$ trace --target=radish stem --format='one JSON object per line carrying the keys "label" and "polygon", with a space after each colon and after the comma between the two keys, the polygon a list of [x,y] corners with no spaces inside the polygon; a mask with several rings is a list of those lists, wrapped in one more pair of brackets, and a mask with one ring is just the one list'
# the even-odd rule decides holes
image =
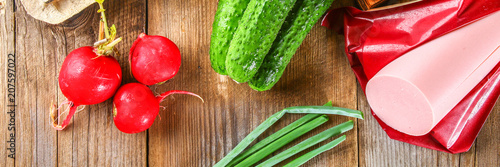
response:
{"label": "radish stem", "polygon": [[96,2],[98,2],[100,9],[99,8],[98,12],[101,13],[101,18],[104,24],[104,28],[105,36],[108,40],[110,36],[109,32],[109,28],[107,24],[107,20],[104,11],[105,13],[105,10],[103,6],[103,4],[104,0],[96,0]]}
{"label": "radish stem", "polygon": [[296,145],[276,155],[262,163],[256,166],[259,167],[273,166],[290,157],[298,153],[327,139],[337,135],[341,134],[350,130],[353,128],[353,121],[351,120],[346,122],[329,129],[322,132],[312,137],[307,139]]}
{"label": "radish stem", "polygon": [[99,47],[99,46],[104,44],[108,42],[108,40],[107,39],[104,39],[100,40],[94,43],[94,47]]}
{"label": "radish stem", "polygon": [[300,157],[292,161],[283,167],[297,167],[303,164],[311,159],[316,156],[324,152],[333,148],[342,142],[346,139],[346,135],[344,135],[340,137],[331,142],[320,147],[319,148],[307,153]]}
{"label": "radish stem", "polygon": [[104,31],[105,27],[104,29],[104,24],[103,20],[100,20],[99,25],[99,35],[98,40],[100,41],[104,39],[105,39]]}
{"label": "radish stem", "polygon": [[114,46],[123,40],[122,39],[121,37],[120,37],[108,44],[104,47],[104,52],[105,50],[104,54],[107,55],[111,54],[114,50]]}
{"label": "radish stem", "polygon": [[[101,19],[99,23],[99,29],[98,42],[94,43],[94,47],[97,48],[97,52],[95,52],[99,55],[95,58],[102,56],[100,55],[107,55],[111,54],[114,50],[114,46],[122,40],[121,38],[115,39],[116,37],[116,28],[114,24],[110,27],[108,27],[107,20],[105,14],[105,10],[103,4],[104,0],[94,0],[99,4],[99,8],[100,8],[97,12],[101,14]],[[103,36],[103,32],[104,30],[104,34]]]}
{"label": "radish stem", "polygon": [[156,96],[157,99],[160,104],[167,96],[175,94],[183,94],[190,95],[194,96],[198,98],[204,103],[204,99],[198,95],[194,93],[185,91],[177,90],[172,90],[161,94],[161,95]]}
{"label": "radish stem", "polygon": [[299,137],[319,126],[328,121],[328,117],[325,115],[323,115],[301,126],[275,141],[258,151],[251,155],[247,158],[235,166],[238,167],[244,167],[251,166],[264,158],[285,145]]}
{"label": "radish stem", "polygon": [[[51,109],[50,114],[52,125],[56,130],[62,130],[70,123],[71,119],[75,113],[79,105],[76,105],[71,102],[68,102],[69,106],[68,113],[67,117],[64,119],[63,123],[59,125],[60,121],[60,116],[63,115],[59,113],[59,108],[61,107],[56,108],[53,104],[50,109]],[[62,105],[65,103],[61,104]]]}

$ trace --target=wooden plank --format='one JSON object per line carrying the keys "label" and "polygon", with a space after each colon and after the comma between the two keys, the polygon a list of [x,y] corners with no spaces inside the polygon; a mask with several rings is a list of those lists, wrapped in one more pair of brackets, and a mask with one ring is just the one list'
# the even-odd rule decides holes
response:
{"label": "wooden plank", "polygon": [[15,159],[8,156],[15,157],[16,139],[15,125],[16,121],[15,118],[16,114],[11,112],[17,108],[7,105],[15,105],[15,101],[10,101],[13,97],[7,94],[13,94],[11,90],[15,90],[15,80],[11,80],[16,76],[9,76],[9,73],[14,74],[15,67],[11,66],[16,64],[11,60],[15,60],[15,50],[15,26],[14,3],[10,0],[6,1],[0,1],[0,40],[3,41],[0,45],[0,54],[2,58],[0,60],[0,73],[2,82],[0,82],[0,124],[3,128],[0,128],[0,137],[1,141],[5,141],[0,147],[0,166],[14,166]]}
{"label": "wooden plank", "polygon": [[417,147],[416,156],[417,154],[417,161],[416,161],[418,166],[459,166],[460,160],[460,154],[453,154],[445,153],[421,147]]}
{"label": "wooden plank", "polygon": [[[108,11],[109,23],[117,25],[117,31],[119,36],[123,37],[124,40],[118,45],[119,51],[122,55],[118,59],[122,68],[123,76],[123,83],[129,83],[134,81],[134,80],[130,73],[130,66],[128,62],[128,57],[129,51],[133,43],[141,32],[144,32],[146,25],[146,1],[142,0],[131,0],[127,1],[117,0],[113,0],[106,4],[106,8]],[[118,130],[112,123],[112,115],[111,111],[112,107],[111,102],[104,106],[106,112],[108,113],[101,115],[101,119],[105,118],[108,127],[112,128],[112,132],[109,141],[112,145],[111,149],[113,153],[111,159],[111,165],[122,166],[147,166],[148,162],[147,161],[147,133],[145,132],[134,134],[126,134]],[[116,154],[116,150],[120,150],[119,154]],[[98,154],[93,158],[100,158]]]}
{"label": "wooden plank", "polygon": [[[182,56],[182,63],[180,71],[173,79],[164,84],[153,88],[155,94],[167,89],[177,89],[195,92],[205,98],[206,103],[202,104],[196,99],[190,97],[178,96],[167,98],[161,105],[169,108],[160,112],[161,119],[157,119],[149,131],[149,165],[154,166],[210,166],[217,157],[210,150],[215,149],[219,156],[225,152],[217,150],[218,146],[230,144],[213,136],[225,131],[226,127],[223,121],[214,119],[227,115],[226,119],[233,119],[236,115],[217,112],[216,106],[225,109],[234,106],[231,95],[226,94],[232,92],[231,84],[225,77],[218,80],[214,80],[216,76],[210,73],[211,67],[207,65],[207,59],[200,59],[194,62],[195,58],[207,57],[209,44],[205,42],[210,39],[209,33],[211,26],[211,18],[215,14],[216,2],[200,1],[178,1],[168,0],[164,1],[156,0],[148,0],[148,35],[162,35],[172,40],[180,48]],[[216,84],[206,85],[201,85],[197,83],[207,83],[209,82],[222,83],[219,88],[213,86]],[[219,99],[221,94],[227,98],[221,100],[221,104],[214,100]],[[214,90],[210,95],[200,90]],[[200,73],[209,74],[201,78]],[[215,144],[212,148],[204,146]],[[191,73],[190,80],[185,78]],[[204,107],[208,105],[213,107]]]}
{"label": "wooden plank", "polygon": [[[58,148],[57,152],[58,156],[57,162],[58,166],[88,166],[90,159],[90,138],[90,132],[103,134],[107,131],[100,132],[100,130],[90,131],[90,127],[95,124],[91,124],[90,119],[91,115],[109,112],[104,109],[102,110],[94,110],[94,105],[84,107],[86,108],[75,115],[71,124],[64,130],[58,132]],[[94,5],[93,6],[83,11],[79,16],[60,25],[53,25],[58,29],[53,33],[54,42],[58,44],[51,47],[57,47],[58,52],[54,55],[57,57],[57,75],[66,56],[73,50],[80,47],[92,45],[97,37],[97,29],[95,24],[98,24],[99,16],[95,12],[98,6]],[[58,102],[60,103],[67,99],[66,98],[58,88]],[[98,122],[103,119],[96,118]],[[102,156],[101,158],[106,158],[106,156]],[[109,140],[107,137],[104,141]]]}
{"label": "wooden plank", "polygon": [[[183,64],[178,75],[163,85],[154,87],[157,93],[172,89],[178,89],[196,92],[205,97],[206,103],[202,104],[195,98],[183,96],[177,96],[169,98],[161,104],[167,107],[167,111],[161,111],[161,120],[157,120],[149,131],[149,164],[153,166],[212,166],[226,154],[252,130],[273,113],[290,106],[303,105],[321,105],[329,100],[333,100],[335,105],[350,108],[356,108],[356,92],[355,79],[347,64],[347,59],[342,55],[341,38],[335,37],[334,33],[316,25],[301,47],[289,66],[280,82],[272,90],[265,92],[257,92],[252,90],[245,84],[237,84],[227,77],[218,75],[211,68],[208,52],[212,24],[217,4],[215,0],[190,1],[158,0],[149,0],[148,5],[148,33],[152,35],[162,35],[168,37],[178,45],[182,54]],[[348,132],[348,140],[337,148],[314,159],[306,165],[357,166],[357,136],[356,131]],[[284,120],[278,122],[267,135],[300,117],[296,115],[287,115]],[[343,117],[332,117],[325,129],[348,120]],[[306,136],[311,136],[323,129],[319,128]],[[340,3],[352,2],[345,0]],[[338,162],[339,158],[346,159]]]}
{"label": "wooden plank", "polygon": [[474,167],[475,165],[475,142],[472,147],[469,151],[465,153],[461,153],[460,156],[460,167]]}
{"label": "wooden plank", "polygon": [[[112,110],[112,100],[108,100],[100,104],[88,106],[73,118],[73,124],[63,131],[59,132],[58,145],[58,166],[147,166],[147,149],[146,145],[147,137],[147,133],[131,134],[126,134],[121,132],[113,125]],[[117,45],[121,56],[117,58],[123,70],[123,83],[128,83],[132,81],[132,77],[128,71],[129,67],[127,56],[130,48],[133,42],[145,26],[145,6],[144,2],[139,0],[129,1],[110,0],[105,2],[105,6],[108,22],[117,26],[118,36],[123,37],[123,41]],[[79,47],[92,45],[96,41],[97,37],[99,16],[96,12],[98,8],[97,5],[93,5],[76,18],[66,22],[60,27],[64,27],[63,34],[64,43],[62,45],[66,53],[62,54],[58,65],[59,69],[65,56],[71,51]],[[64,97],[60,93],[58,97]],[[65,100],[60,98],[59,102]]]}
{"label": "wooden plank", "polygon": [[500,129],[500,107],[497,100],[497,104],[489,116],[478,137],[476,141],[476,150],[475,148],[476,154],[475,165],[478,167],[500,166],[500,145],[498,141],[500,141],[500,133],[499,135]]}
{"label": "wooden plank", "polygon": [[442,152],[434,151],[437,152],[437,166],[460,166],[460,162],[461,154],[451,154]]}
{"label": "wooden plank", "polygon": [[48,114],[48,110],[51,100],[57,97],[57,93],[55,75],[56,66],[54,57],[50,56],[44,52],[44,35],[47,35],[48,31],[44,31],[43,27],[45,24],[35,20],[26,14],[20,2],[16,0],[16,5],[17,9],[16,14],[16,42],[17,66],[19,72],[17,89],[18,109],[20,111],[16,120],[18,123],[16,128],[19,134],[17,140],[18,144],[17,155],[15,164],[19,166],[34,166],[38,164],[43,164],[46,166],[55,166],[57,157],[57,132],[50,128]]}
{"label": "wooden plank", "polygon": [[[321,82],[322,88],[315,90],[311,90],[308,92],[323,92],[325,97],[329,100],[333,101],[334,106],[357,109],[357,90],[356,79],[350,68],[347,58],[344,53],[344,38],[336,33],[321,26],[317,23],[300,48],[291,65],[287,70],[288,72],[287,77],[299,80],[304,74],[309,75],[319,75],[312,77],[311,81],[316,81],[319,86]],[[344,117],[330,116],[330,121],[327,126],[322,126],[319,130],[325,130],[348,120],[354,120],[355,124],[354,129],[346,133],[348,139],[338,146],[330,151],[324,153],[304,164],[304,166],[359,166],[358,155],[359,144],[358,142],[357,119],[351,119]],[[334,1],[331,8],[337,8],[345,6],[353,6],[356,2],[349,0],[338,0]],[[315,131],[314,133],[307,136],[308,138],[321,131]],[[318,72],[313,71],[307,72],[309,68],[318,70]],[[302,62],[313,63],[309,65],[303,65]],[[294,81],[287,80],[288,84],[293,84]],[[316,146],[307,150],[310,151],[320,146]],[[313,82],[309,87],[315,87]],[[299,92],[303,90],[298,89],[295,91]],[[320,105],[318,102],[313,104]],[[325,144],[328,142],[324,142],[320,144]],[[321,101],[321,97],[317,100]],[[304,56],[307,59],[303,60]],[[309,104],[301,104],[304,105],[311,105]],[[285,100],[288,98],[282,98]]]}

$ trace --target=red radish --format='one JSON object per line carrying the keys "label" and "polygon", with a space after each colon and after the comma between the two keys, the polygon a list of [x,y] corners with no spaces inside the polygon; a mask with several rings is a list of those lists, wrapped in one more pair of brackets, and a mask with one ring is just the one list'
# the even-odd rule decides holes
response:
{"label": "red radish", "polygon": [[[101,16],[99,38],[94,47],[88,46],[79,48],[72,51],[65,59],[62,65],[59,75],[59,85],[62,92],[67,99],[57,109],[55,105],[51,105],[51,110],[50,115],[52,120],[53,126],[56,130],[62,130],[69,124],[71,119],[75,113],[78,106],[97,104],[102,102],[112,97],[121,84],[122,78],[122,73],[120,65],[116,59],[108,55],[112,53],[116,44],[121,41],[121,37],[116,39],[116,29],[114,25],[110,28],[107,25],[102,2],[104,0],[100,0],[99,2]],[[59,110],[63,104],[69,104],[69,107],[64,111],[69,113],[62,123],[63,124],[59,124],[61,114]],[[103,34],[105,32],[105,40]]]}
{"label": "red radish", "polygon": [[100,103],[112,97],[121,84],[122,76],[122,72],[119,63],[115,58],[108,56],[98,56],[94,48],[89,46],[85,46],[74,50],[66,57],[59,73],[59,85],[62,92],[69,102],[70,106],[69,112],[67,117],[61,126],[54,123],[54,127],[58,130],[64,129],[69,123],[78,106],[83,105],[91,105]]}
{"label": "red radish", "polygon": [[113,102],[114,105],[113,110],[113,114],[115,126],[121,131],[125,133],[138,133],[147,130],[153,123],[155,119],[158,115],[160,108],[160,103],[168,96],[174,94],[186,94],[195,96],[203,100],[200,96],[190,92],[176,90],[168,91],[160,95],[155,97],[152,91],[146,86],[142,84],[138,83],[130,83],[120,87],[120,88],[115,95]]}
{"label": "red radish", "polygon": [[148,85],[153,85],[158,83],[162,83],[170,79],[176,75],[179,70],[181,63],[181,55],[178,47],[171,41],[167,38],[162,36],[149,36],[143,33],[141,33],[138,38],[134,43],[130,51],[129,60],[131,66],[131,70],[134,77],[141,83]]}

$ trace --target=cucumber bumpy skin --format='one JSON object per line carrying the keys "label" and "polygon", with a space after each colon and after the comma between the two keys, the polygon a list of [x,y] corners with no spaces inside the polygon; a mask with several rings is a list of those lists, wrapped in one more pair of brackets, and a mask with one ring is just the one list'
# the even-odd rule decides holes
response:
{"label": "cucumber bumpy skin", "polygon": [[218,73],[222,75],[227,75],[225,63],[226,62],[227,52],[229,48],[229,45],[238,26],[238,23],[242,16],[250,0],[219,0],[218,7],[214,19],[209,52],[212,68]]}
{"label": "cucumber bumpy skin", "polygon": [[314,25],[329,8],[334,0],[299,0],[287,18],[280,31],[269,52],[266,56],[260,68],[255,76],[250,80],[249,85],[252,89],[259,91],[265,91],[271,89],[280,79],[286,67],[295,53]]}
{"label": "cucumber bumpy skin", "polygon": [[230,77],[237,82],[244,83],[248,81],[256,74],[277,35],[286,17],[295,4],[296,0],[251,0],[247,8],[244,13],[239,25],[230,44],[226,61],[226,65],[227,71]]}

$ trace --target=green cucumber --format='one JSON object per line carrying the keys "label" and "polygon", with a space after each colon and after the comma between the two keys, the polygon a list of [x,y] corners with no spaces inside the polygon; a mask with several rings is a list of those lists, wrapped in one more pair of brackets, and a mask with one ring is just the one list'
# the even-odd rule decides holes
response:
{"label": "green cucumber", "polygon": [[219,0],[218,7],[214,19],[209,53],[212,67],[216,72],[222,75],[227,75],[226,68],[225,64],[230,42],[233,38],[233,35],[236,30],[238,26],[238,23],[242,16],[250,0]]}
{"label": "green cucumber", "polygon": [[334,0],[299,0],[287,18],[280,31],[269,52],[266,56],[260,68],[255,76],[249,82],[250,87],[259,91],[265,91],[270,89],[278,82],[291,59],[310,31],[315,24],[331,5]]}
{"label": "green cucumber", "polygon": [[288,14],[295,4],[296,0],[251,0],[243,15],[243,16],[230,44],[226,61],[226,68],[230,77],[237,82],[243,83],[248,81],[256,74],[266,55],[271,47],[273,42],[276,38],[279,31]]}

